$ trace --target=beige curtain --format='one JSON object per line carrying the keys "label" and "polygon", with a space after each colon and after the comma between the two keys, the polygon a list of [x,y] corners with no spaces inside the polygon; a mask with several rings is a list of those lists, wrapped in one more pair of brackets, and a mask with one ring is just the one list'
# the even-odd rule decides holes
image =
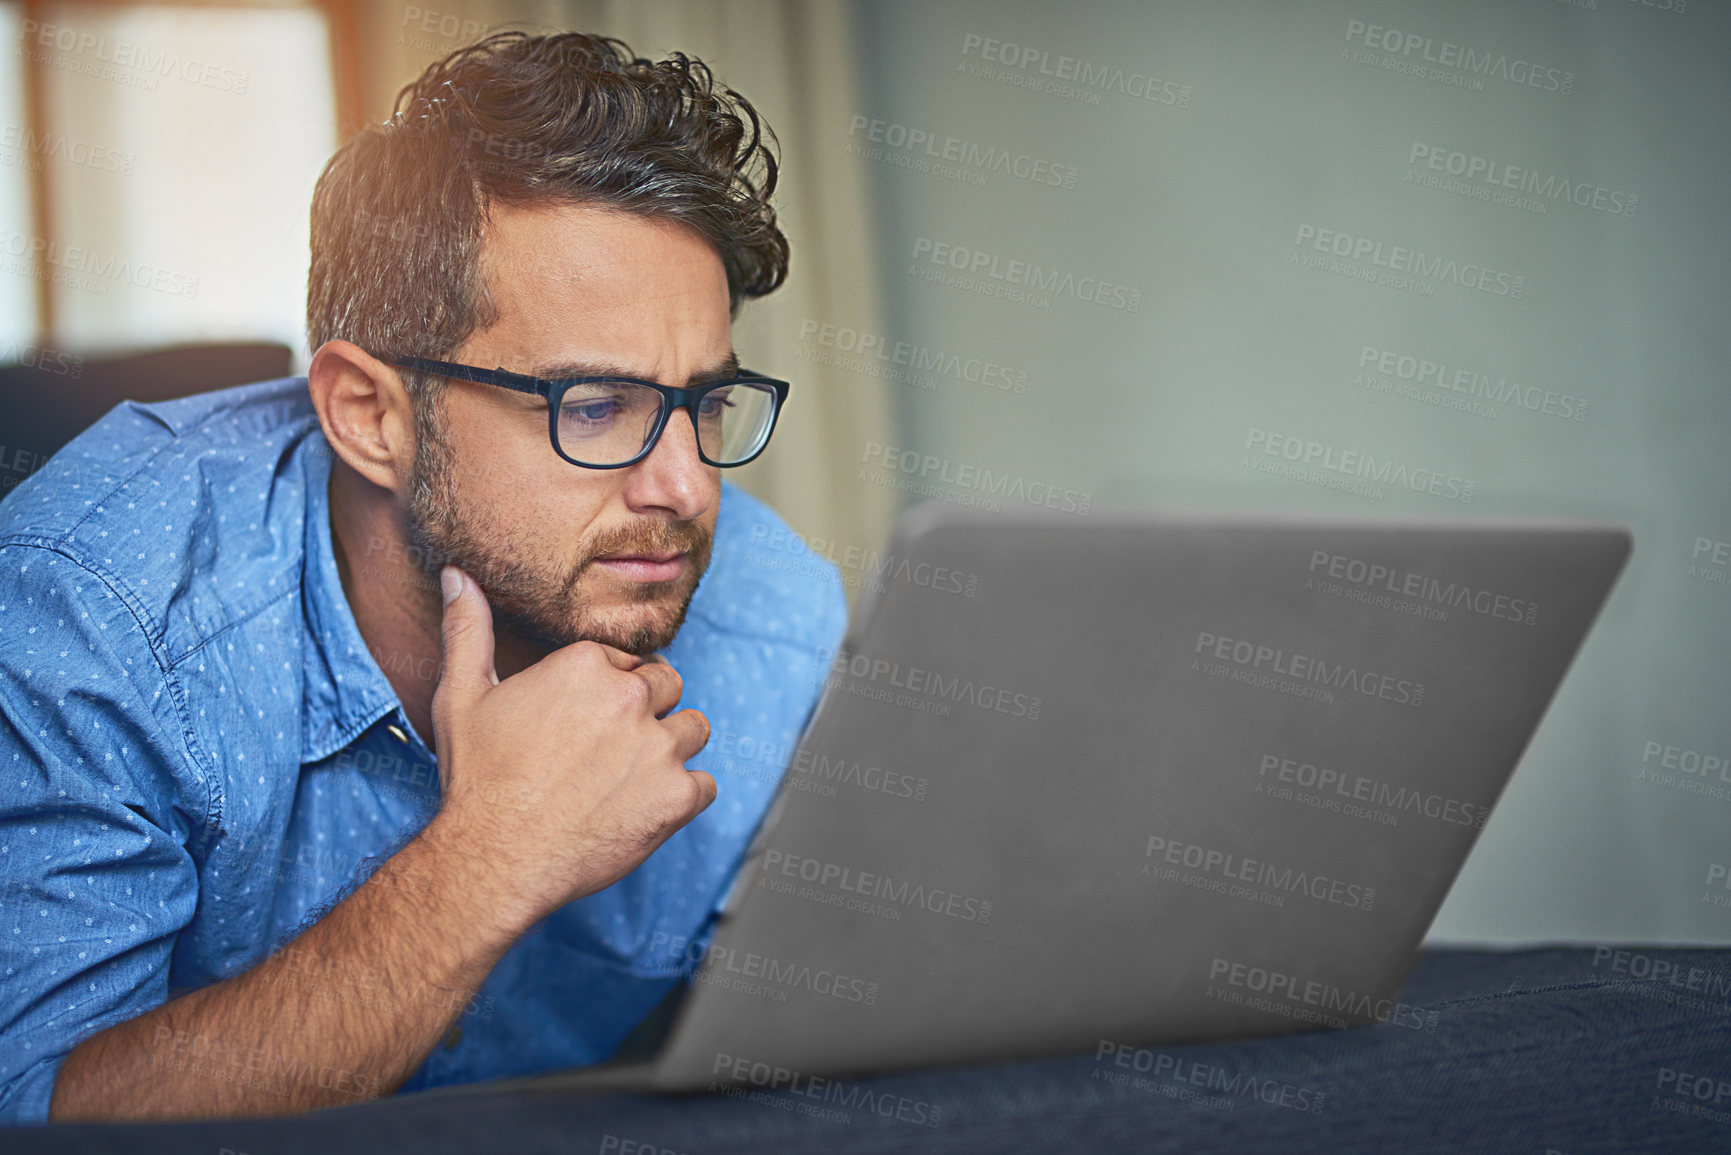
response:
{"label": "beige curtain", "polygon": [[362,11],[360,57],[367,62],[369,119],[383,119],[398,89],[434,59],[494,28],[567,29],[619,36],[641,55],[659,58],[674,49],[704,59],[724,83],[741,91],[772,125],[781,143],[782,168],[777,203],[794,254],[788,283],[774,295],[745,306],[734,332],[743,363],[794,382],[795,389],[771,447],[761,459],[728,475],[779,511],[797,531],[840,559],[846,547],[878,548],[897,508],[893,492],[857,481],[859,447],[868,440],[892,444],[894,410],[886,387],[797,357],[802,322],[839,322],[866,332],[883,332],[867,189],[858,164],[841,158],[839,141],[860,103],[848,10],[842,0],[473,0],[441,0],[437,10],[380,6]]}

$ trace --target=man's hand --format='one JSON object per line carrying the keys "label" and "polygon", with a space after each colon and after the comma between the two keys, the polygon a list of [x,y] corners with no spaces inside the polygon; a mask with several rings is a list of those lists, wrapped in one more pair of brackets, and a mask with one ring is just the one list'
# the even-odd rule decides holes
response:
{"label": "man's hand", "polygon": [[647,661],[610,646],[584,641],[563,648],[501,683],[494,669],[492,615],[480,586],[454,566],[442,571],[444,664],[432,711],[444,803],[435,820],[441,845],[481,871],[481,883],[494,885],[507,914],[525,928],[567,902],[600,890],[626,875],[716,798],[717,786],[710,774],[683,768],[709,740],[710,723],[698,710],[673,711],[683,691],[678,672],[661,660]]}
{"label": "man's hand", "polygon": [[[693,710],[674,712],[681,680],[669,665],[589,642],[566,647],[501,683],[495,675],[490,610],[478,586],[450,568],[459,583],[444,612],[445,668],[432,705],[445,804],[421,832],[291,944],[240,975],[199,988],[83,1040],[65,1059],[56,1078],[49,1115],[54,1121],[276,1113],[311,1109],[389,1093],[402,1084],[457,1019],[505,950],[547,912],[620,879],[715,798],[711,776],[682,767],[709,739],[708,720]],[[366,975],[366,1000],[350,1000],[347,984]]]}

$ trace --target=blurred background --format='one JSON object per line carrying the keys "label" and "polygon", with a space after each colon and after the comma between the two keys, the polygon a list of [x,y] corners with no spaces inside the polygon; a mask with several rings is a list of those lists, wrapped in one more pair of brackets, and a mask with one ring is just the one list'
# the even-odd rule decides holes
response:
{"label": "blurred background", "polygon": [[593,31],[624,37],[640,55],[697,54],[763,112],[782,142],[782,216],[795,256],[787,288],[747,308],[735,332],[744,363],[798,384],[772,451],[737,478],[777,507],[858,594],[896,510],[922,498],[1067,509],[1146,503],[1432,517],[1561,516],[1620,522],[1634,529],[1636,553],[1431,931],[1433,943],[1731,941],[1731,394],[1726,371],[1731,315],[1731,6],[1699,0],[1285,0],[1090,0],[1061,7],[1029,0],[705,0],[131,4],[3,2],[0,9],[0,310],[0,494],[121,397],[155,399],[302,370],[308,203],[317,174],[342,140],[389,115],[395,93],[430,62],[498,28]]}

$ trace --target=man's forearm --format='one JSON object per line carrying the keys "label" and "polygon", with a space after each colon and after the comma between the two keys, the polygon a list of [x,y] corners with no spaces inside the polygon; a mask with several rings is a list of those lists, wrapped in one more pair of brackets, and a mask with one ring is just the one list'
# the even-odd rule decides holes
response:
{"label": "man's forearm", "polygon": [[340,904],[286,947],[244,974],[195,991],[82,1041],[60,1067],[51,1102],[51,1120],[281,1114],[358,1101],[391,1093],[413,1072],[466,1006],[499,957],[531,923],[510,914],[481,873],[484,864],[457,850],[436,819]]}

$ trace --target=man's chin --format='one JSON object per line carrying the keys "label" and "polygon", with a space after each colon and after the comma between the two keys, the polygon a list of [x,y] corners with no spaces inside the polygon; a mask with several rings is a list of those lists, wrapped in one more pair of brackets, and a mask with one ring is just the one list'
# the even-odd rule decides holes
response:
{"label": "man's chin", "polygon": [[691,593],[669,591],[667,596],[653,602],[631,601],[597,606],[590,602],[578,613],[553,619],[526,620],[495,610],[495,618],[498,625],[549,650],[557,649],[584,640],[600,642],[639,656],[646,656],[669,645],[682,627]]}
{"label": "man's chin", "polygon": [[641,620],[629,622],[615,622],[597,623],[581,633],[580,637],[603,643],[641,657],[663,649],[672,643],[683,622],[684,608],[680,607],[679,612],[670,620],[666,614],[658,613],[650,617],[646,615],[628,615]]}

